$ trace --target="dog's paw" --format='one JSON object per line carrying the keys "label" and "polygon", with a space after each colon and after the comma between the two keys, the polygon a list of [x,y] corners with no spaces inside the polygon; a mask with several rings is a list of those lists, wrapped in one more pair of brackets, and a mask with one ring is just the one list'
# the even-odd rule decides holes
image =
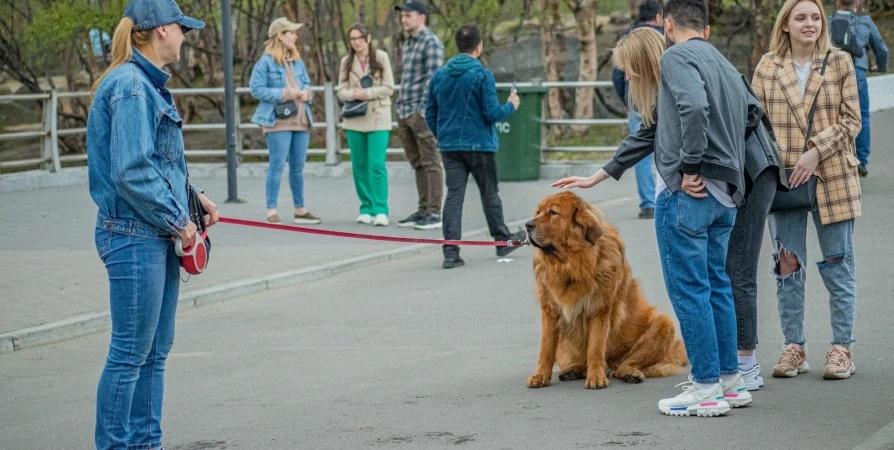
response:
{"label": "dog's paw", "polygon": [[637,384],[643,382],[645,378],[644,374],[640,371],[636,369],[631,369],[625,370],[620,370],[614,374],[614,378],[620,379],[627,383],[632,383]]}
{"label": "dog's paw", "polygon": [[573,369],[561,372],[558,376],[561,381],[570,381],[577,380],[585,378],[585,374],[583,370],[578,370]]}
{"label": "dog's paw", "polygon": [[610,383],[608,378],[606,377],[604,373],[588,376],[585,383],[585,387],[588,389],[601,389],[609,387]]}
{"label": "dog's paw", "polygon": [[532,388],[548,387],[551,383],[551,375],[535,375],[530,376],[527,382],[527,387]]}

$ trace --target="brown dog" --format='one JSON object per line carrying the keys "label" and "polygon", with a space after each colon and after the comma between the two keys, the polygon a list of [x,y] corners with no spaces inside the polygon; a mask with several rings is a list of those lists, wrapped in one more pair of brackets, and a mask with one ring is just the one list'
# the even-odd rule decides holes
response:
{"label": "brown dog", "polygon": [[624,245],[616,229],[603,219],[600,211],[573,193],[563,192],[546,198],[540,202],[534,217],[526,226],[530,242],[535,247],[534,258],[535,290],[540,303],[542,333],[539,358],[535,373],[528,379],[527,386],[533,388],[550,386],[554,363],[560,368],[559,379],[565,381],[586,378],[585,386],[590,389],[608,387],[611,375],[626,382],[639,383],[646,377],[658,377],[678,374],[688,362],[683,342],[675,336],[675,327],[671,319],[647,303],[625,257]]}

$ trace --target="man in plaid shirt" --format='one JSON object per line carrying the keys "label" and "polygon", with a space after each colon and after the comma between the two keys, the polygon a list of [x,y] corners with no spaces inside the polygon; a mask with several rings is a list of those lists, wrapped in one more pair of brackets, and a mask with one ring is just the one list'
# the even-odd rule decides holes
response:
{"label": "man in plaid shirt", "polygon": [[437,36],[426,28],[427,8],[420,0],[407,0],[394,8],[401,11],[401,19],[404,30],[410,35],[403,47],[403,61],[399,96],[395,107],[399,117],[398,125],[406,156],[415,172],[419,202],[417,211],[405,219],[398,222],[398,226],[425,230],[441,228],[441,209],[443,176],[436,139],[427,125],[424,117],[425,105],[428,94],[429,81],[436,70],[444,64],[444,48]]}

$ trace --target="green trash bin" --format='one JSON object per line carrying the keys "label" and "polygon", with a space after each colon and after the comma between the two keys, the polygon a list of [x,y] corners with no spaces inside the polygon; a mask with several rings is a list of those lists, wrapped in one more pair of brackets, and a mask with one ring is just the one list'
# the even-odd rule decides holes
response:
{"label": "green trash bin", "polygon": [[[499,141],[499,147],[496,157],[498,176],[498,181],[526,181],[539,179],[540,174],[541,156],[540,146],[541,142],[541,116],[543,99],[549,89],[541,87],[517,87],[520,100],[519,109],[505,121],[496,123]],[[499,101],[504,104],[509,95],[510,87],[499,87],[497,91]]]}

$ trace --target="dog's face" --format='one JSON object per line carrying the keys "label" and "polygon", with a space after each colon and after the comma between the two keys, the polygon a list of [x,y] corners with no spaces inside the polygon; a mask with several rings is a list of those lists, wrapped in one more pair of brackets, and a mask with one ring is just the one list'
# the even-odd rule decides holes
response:
{"label": "dog's face", "polygon": [[577,195],[566,191],[546,197],[539,203],[533,219],[525,224],[530,243],[535,247],[547,254],[553,255],[566,250],[572,250],[576,247],[592,247],[602,235],[599,219],[590,209],[588,204]]}

